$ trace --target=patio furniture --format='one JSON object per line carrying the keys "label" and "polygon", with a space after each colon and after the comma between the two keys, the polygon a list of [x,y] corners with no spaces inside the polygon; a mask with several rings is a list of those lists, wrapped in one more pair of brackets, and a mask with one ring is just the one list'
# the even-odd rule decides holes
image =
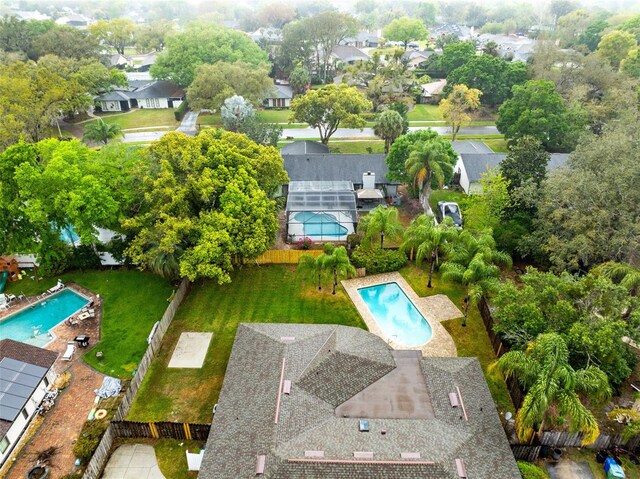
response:
{"label": "patio furniture", "polygon": [[65,352],[62,358],[65,361],[71,361],[73,357],[74,351],[75,353],[76,348],[75,344],[72,342],[68,342],[67,345]]}
{"label": "patio furniture", "polygon": [[88,347],[90,337],[86,335],[79,335],[74,338],[74,341],[78,343],[78,346],[84,348]]}
{"label": "patio furniture", "polygon": [[64,288],[64,284],[62,283],[60,279],[59,278],[57,284],[53,287],[47,290],[47,293],[51,294],[56,292]]}
{"label": "patio furniture", "polygon": [[93,316],[88,312],[83,312],[85,313],[81,313],[78,317],[79,320],[83,321]]}
{"label": "patio furniture", "polygon": [[69,317],[67,320],[67,324],[71,326],[77,326],[79,324],[77,320],[73,317]]}

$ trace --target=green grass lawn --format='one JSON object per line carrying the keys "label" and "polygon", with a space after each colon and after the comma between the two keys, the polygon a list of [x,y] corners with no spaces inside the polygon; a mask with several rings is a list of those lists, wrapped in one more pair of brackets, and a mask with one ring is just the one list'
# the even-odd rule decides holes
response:
{"label": "green grass lawn", "polygon": [[410,111],[408,113],[407,117],[409,121],[442,121],[443,119],[441,115],[437,105],[422,104],[418,104]]}
{"label": "green grass lawn", "polygon": [[372,140],[372,141],[365,140],[363,141],[329,141],[329,148],[331,153],[342,154],[368,154],[366,153],[380,154],[384,153],[384,142]]}
{"label": "green grass lawn", "polygon": [[180,124],[175,118],[173,109],[140,109],[125,113],[107,113],[99,115],[106,123],[113,124],[117,124],[124,130],[136,128],[156,127],[165,126],[176,128]]}
{"label": "green grass lawn", "polygon": [[507,141],[503,139],[489,139],[484,141],[495,153],[508,153]]}
{"label": "green grass lawn", "polygon": [[[101,326],[101,341],[84,355],[85,361],[97,370],[109,375],[125,378],[129,378],[147,349],[147,338],[154,323],[161,318],[168,304],[167,300],[171,294],[172,289],[168,282],[155,275],[134,270],[110,270],[104,271],[70,272],[59,276],[64,283],[74,282],[100,295],[103,300],[103,318]],[[58,276],[37,282],[28,278],[8,285],[7,293],[33,295],[40,293],[53,286],[57,282]],[[93,351],[102,351],[105,359],[97,360]]]}
{"label": "green grass lawn", "polygon": [[155,441],[154,448],[158,462],[159,467],[165,478],[174,479],[186,479],[197,478],[198,471],[188,471],[188,466],[185,453],[187,450],[192,453],[197,453],[204,445],[202,442],[167,439],[160,439]]}
{"label": "green grass lawn", "polygon": [[289,119],[291,114],[291,110],[287,109],[265,109],[257,112],[257,117],[265,122],[274,123],[289,123]]}
{"label": "green grass lawn", "polygon": [[[447,321],[441,323],[451,335],[456,345],[459,357],[477,357],[483,369],[490,390],[499,410],[503,412],[508,411],[515,412],[504,380],[499,373],[488,374],[487,368],[496,358],[479,312],[477,308],[471,308],[467,320],[467,327],[462,327],[460,318]],[[437,272],[434,275],[432,283],[434,288],[429,289],[426,285],[427,279],[426,264],[419,268],[412,263],[399,271],[419,296],[428,296],[436,294],[445,294],[462,310],[464,294],[464,288],[460,285],[442,280]]]}
{"label": "green grass lawn", "polygon": [[[168,331],[159,354],[152,364],[134,402],[128,419],[140,421],[164,420],[184,422],[210,422],[212,408],[218,398],[239,322],[270,322],[332,324],[340,324],[365,328],[364,323],[344,291],[339,289],[337,296],[331,295],[330,290],[317,291],[311,282],[304,283],[299,279],[294,266],[246,266],[233,274],[231,284],[220,286],[212,282],[201,282],[194,285],[189,295],[178,312]],[[179,337],[183,331],[198,331],[213,332],[213,337],[204,365],[201,369],[168,369],[167,365]]]}

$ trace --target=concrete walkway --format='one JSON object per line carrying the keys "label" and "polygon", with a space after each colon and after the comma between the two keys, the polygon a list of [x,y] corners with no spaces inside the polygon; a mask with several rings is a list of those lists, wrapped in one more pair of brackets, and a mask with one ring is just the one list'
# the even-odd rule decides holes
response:
{"label": "concrete walkway", "polygon": [[102,475],[102,479],[165,479],[159,468],[157,460],[153,446],[145,444],[127,444],[119,447],[111,456]]}
{"label": "concrete walkway", "polygon": [[180,127],[177,128],[177,131],[184,133],[188,135],[193,136],[197,133],[196,122],[200,111],[188,111],[182,121]]}
{"label": "concrete walkway", "polygon": [[546,465],[547,471],[552,479],[595,479],[587,462],[578,462],[566,460],[561,461],[556,463],[550,463]]}

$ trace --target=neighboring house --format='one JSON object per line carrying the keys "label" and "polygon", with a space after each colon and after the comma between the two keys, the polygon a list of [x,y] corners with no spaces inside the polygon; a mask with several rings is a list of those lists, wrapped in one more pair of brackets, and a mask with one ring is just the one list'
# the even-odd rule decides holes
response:
{"label": "neighboring house", "polygon": [[236,479],[258,477],[289,479],[297,478],[440,479],[515,479],[520,475],[480,365],[476,358],[423,358],[420,351],[394,351],[383,339],[362,329],[335,325],[242,323],[238,327],[199,474],[198,479]]}
{"label": "neighboring house", "polygon": [[406,64],[408,69],[411,70],[422,67],[429,57],[436,53],[433,51],[407,51],[403,53],[402,59]]}
{"label": "neighboring house", "polygon": [[[458,154],[458,160],[454,168],[454,183],[458,184],[467,194],[483,192],[480,183],[480,179],[482,175],[490,170],[498,167],[502,161],[507,155],[503,153],[494,153],[486,144],[479,142],[469,142],[461,141],[452,143],[453,148]],[[559,153],[553,153],[547,166],[547,171],[552,171],[562,167],[566,164],[569,154]]]}
{"label": "neighboring house", "polygon": [[442,36],[450,35],[454,35],[458,37],[461,41],[467,41],[474,35],[474,31],[473,27],[470,28],[466,26],[454,24],[445,24],[439,26],[435,28],[430,31],[432,37],[435,38]]}
{"label": "neighboring house", "polygon": [[36,21],[42,21],[51,20],[51,17],[49,15],[41,13],[37,10],[33,11],[27,11],[20,10],[12,12],[12,15],[22,20],[29,21],[33,20]]}
{"label": "neighboring house", "polygon": [[110,55],[109,60],[110,67],[113,68],[124,69],[124,68],[133,66],[132,61],[127,57],[118,53]]}
{"label": "neighboring house", "polygon": [[20,342],[9,339],[0,340],[0,466],[2,466],[36,414],[37,409],[45,395],[47,389],[54,381],[56,376],[53,369],[58,353]]}
{"label": "neighboring house", "polygon": [[117,86],[113,91],[105,93],[96,97],[95,100],[99,105],[99,110],[105,112],[129,111],[132,108],[150,108],[154,109],[171,108],[177,108],[184,101],[185,93],[182,89],[171,82],[163,80],[129,80],[129,88],[124,89]]}
{"label": "neighboring house", "polygon": [[290,103],[293,98],[293,90],[290,86],[284,85],[279,85],[277,83],[267,95],[263,101],[264,107],[273,108],[290,108]]}
{"label": "neighboring house", "polygon": [[533,55],[536,42],[535,40],[522,36],[514,35],[482,34],[477,37],[478,47],[481,50],[488,42],[495,42],[498,46],[498,51],[501,57],[509,58],[513,61],[521,61],[526,63],[529,58]]}
{"label": "neighboring house", "polygon": [[57,19],[55,23],[59,25],[69,26],[79,28],[86,28],[95,22],[91,19],[83,15],[75,13],[71,13],[66,16],[61,17]]}
{"label": "neighboring house", "polygon": [[350,181],[353,185],[355,190],[365,189],[365,181],[368,186],[381,191],[384,197],[391,197],[396,196],[398,187],[401,183],[391,181],[386,178],[388,170],[384,154],[288,154],[283,151],[284,166],[291,181]]}
{"label": "neighboring house", "polygon": [[282,30],[277,28],[267,27],[262,27],[253,32],[248,35],[257,43],[263,42],[270,43],[278,43],[282,41]]}
{"label": "neighboring house", "polygon": [[444,95],[443,91],[447,83],[447,79],[442,79],[426,84],[421,85],[421,94],[420,103],[427,104],[438,104],[442,99]]}
{"label": "neighboring house", "polygon": [[352,46],[358,48],[378,48],[382,40],[378,35],[365,31],[361,31],[354,37],[348,37],[344,39],[340,42],[340,45],[345,45]]}
{"label": "neighboring house", "polygon": [[369,56],[361,50],[353,46],[347,45],[338,45],[333,48],[331,55],[332,58],[335,63],[352,64],[358,61],[364,60],[368,60]]}
{"label": "neighboring house", "polygon": [[329,154],[329,147],[322,143],[315,141],[303,140],[301,141],[295,141],[285,145],[281,148],[280,152],[282,156],[287,155],[321,154]]}
{"label": "neighboring house", "polygon": [[155,64],[157,57],[157,52],[152,52],[142,55],[132,55],[131,59],[133,66],[138,72],[149,72],[152,65]]}

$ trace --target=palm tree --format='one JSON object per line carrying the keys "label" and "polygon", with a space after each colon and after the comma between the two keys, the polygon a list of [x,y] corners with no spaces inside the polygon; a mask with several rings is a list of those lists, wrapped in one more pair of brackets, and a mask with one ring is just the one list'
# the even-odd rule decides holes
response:
{"label": "palm tree", "polygon": [[102,143],[105,145],[112,139],[122,134],[121,127],[117,124],[110,124],[106,123],[101,118],[96,121],[90,122],[84,127],[83,140],[87,141],[92,141],[96,143]]}
{"label": "palm tree", "polygon": [[621,263],[610,261],[593,268],[615,283],[619,284],[627,289],[631,295],[636,296],[640,294],[640,269],[637,268],[627,263]]}
{"label": "palm tree", "polygon": [[568,415],[572,430],[584,432],[583,445],[593,443],[599,434],[597,422],[593,415],[580,401],[577,393],[582,393],[591,399],[604,400],[610,398],[611,392],[606,375],[599,368],[592,366],[575,371],[569,364],[569,353],[565,341],[556,333],[546,333],[538,336],[528,347],[526,351],[511,351],[505,354],[490,366],[490,370],[495,368],[508,377],[515,377],[526,391],[526,395],[522,404],[516,415],[516,429],[519,439],[524,442],[532,438],[536,427],[540,433],[552,408],[562,415]]}
{"label": "palm tree", "polygon": [[511,266],[512,262],[511,258],[508,254],[496,250],[496,244],[491,234],[487,232],[473,234],[466,230],[459,234],[458,239],[448,253],[448,259],[441,267],[443,279],[451,280],[464,285],[466,289],[464,301],[464,314],[461,326],[465,326],[470,304],[476,305],[480,298],[489,292],[495,290],[499,284],[498,278],[500,274],[499,265]]}
{"label": "palm tree", "polygon": [[384,242],[385,236],[392,239],[396,239],[401,237],[403,232],[403,227],[399,220],[398,211],[396,208],[386,207],[379,205],[360,220],[359,228],[363,235],[363,242],[368,245],[373,237],[380,235],[380,248],[384,248]]}
{"label": "palm tree", "polygon": [[385,144],[384,149],[385,154],[389,153],[389,149],[393,142],[404,132],[404,124],[402,116],[397,111],[391,110],[385,110],[376,117],[376,121],[374,127],[374,134],[384,140]]}
{"label": "palm tree", "polygon": [[410,249],[411,253],[410,256],[413,257],[413,251],[416,250],[416,263],[419,267],[423,261],[428,258],[430,264],[427,287],[432,288],[432,278],[435,266],[439,263],[440,254],[443,253],[447,245],[456,238],[458,234],[458,230],[453,227],[453,221],[449,218],[445,218],[444,222],[437,225],[434,224],[433,217],[423,214],[415,219],[407,229],[404,236],[405,240],[400,247],[404,250]]}
{"label": "palm tree", "polygon": [[346,277],[355,275],[355,267],[351,265],[349,257],[345,247],[341,246],[339,247],[334,247],[326,251],[320,257],[324,267],[333,272],[333,287],[332,294],[335,295],[339,277]]}
{"label": "palm tree", "polygon": [[447,165],[447,155],[442,144],[431,142],[417,142],[406,161],[405,166],[410,177],[414,179],[415,184],[421,192],[423,192],[427,202],[429,201],[432,178],[435,177],[441,188],[444,178],[443,171],[443,167]]}
{"label": "palm tree", "polygon": [[317,257],[314,257],[308,254],[300,256],[298,267],[298,271],[304,274],[305,273],[312,275],[315,277],[317,276],[318,286],[318,290],[322,290],[322,280],[324,269],[323,263],[324,259],[321,255]]}

